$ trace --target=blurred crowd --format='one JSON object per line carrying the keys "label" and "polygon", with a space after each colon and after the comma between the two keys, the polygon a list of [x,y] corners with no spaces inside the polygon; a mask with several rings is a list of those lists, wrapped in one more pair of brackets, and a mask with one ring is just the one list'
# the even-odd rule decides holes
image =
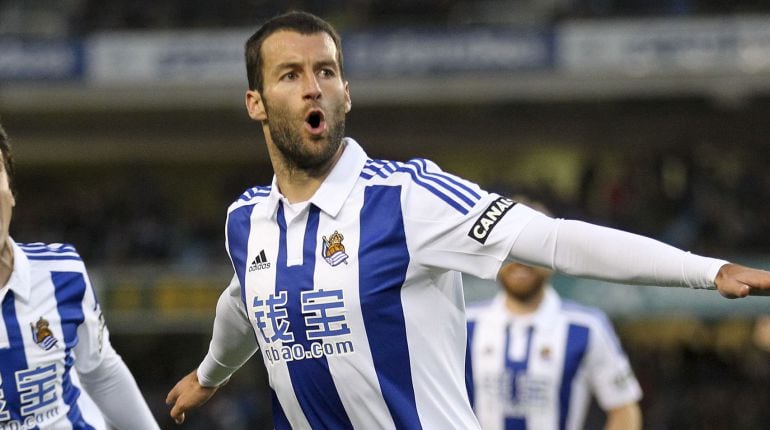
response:
{"label": "blurred crowd", "polygon": [[85,0],[2,0],[0,4],[0,33],[31,33],[62,36],[77,36],[100,30],[206,28],[250,26],[288,9],[302,9],[321,15],[335,23],[342,30],[363,27],[375,27],[413,25],[445,26],[483,24],[543,24],[569,19],[646,16],[668,16],[755,13],[770,13],[770,3],[766,0],[488,0],[481,1],[463,0],[292,0],[283,2],[264,0],[233,0],[218,2],[199,0],[111,0],[107,1]]}
{"label": "blurred crowd", "polygon": [[557,191],[552,183],[543,181],[515,184],[486,184],[490,190],[509,195],[522,195],[544,203],[557,217],[578,219],[652,237],[683,249],[707,255],[765,255],[770,244],[770,207],[764,203],[770,199],[770,172],[763,168],[770,160],[767,152],[749,145],[743,147],[686,140],[664,148],[644,147],[609,150],[605,148],[575,148],[576,156],[583,155],[584,163],[576,181],[575,192],[569,195]]}
{"label": "blurred crowd", "polygon": [[766,254],[770,241],[770,207],[764,203],[770,199],[770,173],[763,168],[770,160],[767,152],[750,146],[741,148],[702,142],[698,143],[685,141],[667,148],[640,148],[621,151],[588,150],[590,154],[584,164],[575,195],[565,198],[554,191],[549,183],[537,183],[508,188],[504,186],[499,191],[509,194],[524,194],[540,200],[553,209],[558,217],[579,219],[653,237],[680,248],[710,255]]}
{"label": "blurred crowd", "polygon": [[[644,391],[643,407],[645,428],[660,430],[699,429],[749,430],[765,427],[770,420],[770,413],[765,406],[770,399],[770,392],[765,388],[770,381],[770,345],[766,336],[769,321],[767,317],[760,317],[756,322],[740,319],[718,321],[678,320],[649,321],[628,325],[620,324],[621,336],[636,374]],[[656,336],[650,336],[649,332],[657,330]]]}
{"label": "blurred crowd", "polygon": [[[67,242],[73,244],[90,265],[177,265],[188,271],[195,269],[206,270],[210,265],[228,264],[224,246],[224,225],[227,208],[248,186],[270,182],[270,166],[219,166],[213,164],[203,167],[193,165],[174,168],[166,165],[124,166],[46,166],[36,169],[19,166],[16,176],[17,200],[12,235],[18,241]],[[264,173],[255,179],[253,171]]]}

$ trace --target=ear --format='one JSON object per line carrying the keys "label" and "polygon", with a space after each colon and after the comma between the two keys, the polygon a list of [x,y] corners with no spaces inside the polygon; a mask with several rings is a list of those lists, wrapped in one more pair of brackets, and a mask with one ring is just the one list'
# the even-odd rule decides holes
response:
{"label": "ear", "polygon": [[352,103],[349,90],[349,86],[348,81],[344,81],[345,99],[345,112],[348,113],[352,108]]}
{"label": "ear", "polygon": [[261,95],[258,91],[254,90],[247,90],[245,96],[245,102],[248,113],[250,118],[257,121],[263,121],[267,120],[267,115]]}

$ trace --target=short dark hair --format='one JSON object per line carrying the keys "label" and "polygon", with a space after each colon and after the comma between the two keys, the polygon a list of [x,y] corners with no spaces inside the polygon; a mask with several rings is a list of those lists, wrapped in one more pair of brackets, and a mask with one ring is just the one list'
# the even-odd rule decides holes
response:
{"label": "short dark hair", "polygon": [[329,35],[334,42],[337,49],[337,59],[340,69],[340,75],[344,76],[342,71],[343,65],[343,59],[340,36],[332,25],[326,21],[310,13],[298,11],[291,11],[272,18],[263,24],[247,41],[245,45],[245,53],[246,67],[249,89],[262,92],[264,80],[262,68],[261,48],[264,40],[277,31],[287,30],[296,32],[305,35],[310,35],[323,32]]}
{"label": "short dark hair", "polygon": [[0,152],[2,152],[4,166],[8,176],[9,184],[11,190],[15,195],[14,178],[14,166],[10,143],[8,136],[3,127],[1,122],[0,124]]}

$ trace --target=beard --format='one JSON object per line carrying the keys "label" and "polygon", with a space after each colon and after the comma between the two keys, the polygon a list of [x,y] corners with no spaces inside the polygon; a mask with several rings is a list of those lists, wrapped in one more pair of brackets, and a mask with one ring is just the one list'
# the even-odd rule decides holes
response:
{"label": "beard", "polygon": [[543,292],[547,278],[542,276],[530,269],[516,269],[519,271],[508,271],[500,281],[507,295],[517,301],[524,303],[530,303]]}
{"label": "beard", "polygon": [[531,286],[525,289],[523,288],[506,288],[506,291],[509,296],[520,302],[525,303],[529,303],[541,293],[543,289],[541,286]]}
{"label": "beard", "polygon": [[345,132],[345,115],[344,106],[342,102],[324,117],[327,124],[327,131],[326,136],[313,136],[311,144],[305,144],[301,131],[293,122],[291,113],[284,107],[272,107],[264,100],[266,113],[268,113],[270,134],[273,142],[285,159],[287,168],[291,170],[301,170],[311,172],[323,170],[333,158],[340,146]]}

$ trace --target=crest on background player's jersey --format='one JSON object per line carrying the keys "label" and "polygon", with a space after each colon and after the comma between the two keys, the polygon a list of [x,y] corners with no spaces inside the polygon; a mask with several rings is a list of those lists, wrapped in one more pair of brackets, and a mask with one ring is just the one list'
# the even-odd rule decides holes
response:
{"label": "crest on background player's jersey", "polygon": [[324,260],[332,266],[336,266],[347,260],[349,256],[345,252],[345,248],[342,242],[345,237],[336,230],[334,232],[327,240],[327,236],[322,236],[323,244],[322,252]]}
{"label": "crest on background player's jersey", "polygon": [[546,361],[550,360],[552,356],[552,352],[550,348],[551,347],[545,346],[540,350],[540,355],[542,360]]}
{"label": "crest on background player's jersey", "polygon": [[53,334],[49,327],[49,322],[41,316],[35,324],[30,323],[33,337],[38,346],[45,350],[49,350],[58,344],[58,340],[53,335]]}

